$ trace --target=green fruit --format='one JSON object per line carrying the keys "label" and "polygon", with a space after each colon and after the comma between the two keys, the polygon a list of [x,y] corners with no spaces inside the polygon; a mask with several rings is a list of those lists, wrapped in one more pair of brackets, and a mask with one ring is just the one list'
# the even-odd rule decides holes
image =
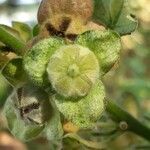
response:
{"label": "green fruit", "polygon": [[104,110],[104,104],[105,92],[103,84],[99,81],[93,86],[93,87],[90,92],[86,97],[82,98],[77,101],[73,101],[72,99],[67,99],[67,100],[59,95],[58,94],[53,97],[54,100],[59,111],[62,113],[66,120],[70,121],[74,124],[80,128],[88,128],[92,127],[95,122],[99,119],[101,115]]}
{"label": "green fruit", "polygon": [[47,69],[49,79],[53,87],[56,91],[58,93],[63,96],[67,98],[70,97],[76,98],[81,97],[87,95],[96,81],[99,77],[99,66],[98,61],[96,57],[93,52],[91,52],[88,48],[80,46],[81,45],[68,45],[66,46],[60,47],[52,56],[50,59]]}
{"label": "green fruit", "polygon": [[31,82],[38,86],[43,86],[49,84],[49,82],[47,78],[46,69],[48,63],[51,56],[60,46],[64,45],[64,41],[62,39],[58,38],[48,38],[50,39],[45,39],[41,41],[35,45],[30,49],[24,57],[24,62],[23,60],[24,68]]}
{"label": "green fruit", "polygon": [[94,52],[97,57],[99,61],[100,68],[103,75],[109,71],[119,59],[120,55],[121,45],[120,37],[116,32],[108,30],[103,30],[105,31],[100,30],[97,30],[93,31],[88,31],[79,36],[76,40],[75,43],[82,45],[87,47]]}

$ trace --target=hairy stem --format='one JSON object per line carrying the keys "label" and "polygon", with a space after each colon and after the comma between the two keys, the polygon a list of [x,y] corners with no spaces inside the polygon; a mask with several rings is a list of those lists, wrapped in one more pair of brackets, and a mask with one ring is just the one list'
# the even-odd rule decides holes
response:
{"label": "hairy stem", "polygon": [[150,128],[149,128],[137,120],[127,112],[125,111],[117,105],[110,100],[108,100],[108,102],[106,106],[106,110],[111,116],[113,120],[119,122],[124,121],[128,124],[128,128],[127,130],[132,132],[148,140],[149,142],[150,140]]}

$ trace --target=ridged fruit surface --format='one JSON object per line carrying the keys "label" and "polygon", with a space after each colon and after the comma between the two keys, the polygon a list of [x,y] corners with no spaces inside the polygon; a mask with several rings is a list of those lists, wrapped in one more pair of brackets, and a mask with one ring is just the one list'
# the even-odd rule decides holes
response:
{"label": "ridged fruit surface", "polygon": [[79,45],[67,45],[62,47],[61,47],[54,53],[50,59],[47,69],[49,81],[51,82],[52,86],[55,90],[58,93],[63,96],[67,98],[70,97],[76,98],[81,97],[87,95],[96,81],[99,77],[99,66],[98,61],[94,53],[87,48]]}

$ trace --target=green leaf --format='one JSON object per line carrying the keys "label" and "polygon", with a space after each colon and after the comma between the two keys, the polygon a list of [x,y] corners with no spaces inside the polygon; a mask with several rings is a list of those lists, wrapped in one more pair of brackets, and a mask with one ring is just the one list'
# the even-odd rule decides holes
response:
{"label": "green leaf", "polygon": [[25,75],[24,71],[22,67],[22,59],[20,58],[16,58],[18,59],[13,59],[6,64],[2,71],[3,76],[8,80],[8,82],[14,86],[19,84],[23,84],[25,81]]}
{"label": "green leaf", "polygon": [[17,38],[20,39],[20,35],[18,31],[14,29],[13,28],[6,25],[0,24],[0,27],[4,28],[4,29],[13,35]]}
{"label": "green leaf", "polygon": [[109,71],[114,65],[118,60],[120,56],[121,44],[120,37],[116,32],[109,30],[101,31],[103,30],[97,30],[93,31],[88,31],[78,36],[78,37],[75,42],[76,43],[81,45],[84,46],[88,47],[90,50],[94,52],[97,57],[98,58],[101,72],[102,76],[103,75]]}
{"label": "green leaf", "polygon": [[108,28],[109,28],[116,31],[117,32],[121,35],[124,35],[129,34],[135,30],[137,26],[137,21],[130,12],[128,8],[129,7],[127,1],[128,0],[94,0],[95,2],[94,9],[93,18],[96,22],[101,24]]}
{"label": "green leaf", "polygon": [[23,40],[24,41],[26,42],[30,40],[33,36],[32,35],[32,31],[31,27],[24,23],[20,22],[13,21],[12,23],[12,27],[19,32],[20,36]]}
{"label": "green leaf", "polygon": [[24,42],[21,40],[18,32],[12,28],[4,25],[0,25],[0,42],[4,43],[7,47],[11,48],[13,52],[14,51],[16,54],[20,55],[23,55],[24,54],[25,42]]}

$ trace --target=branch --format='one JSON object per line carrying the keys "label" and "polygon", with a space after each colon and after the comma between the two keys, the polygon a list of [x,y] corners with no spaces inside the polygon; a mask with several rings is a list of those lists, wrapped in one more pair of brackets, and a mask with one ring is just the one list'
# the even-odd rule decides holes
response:
{"label": "branch", "polygon": [[106,111],[111,115],[113,120],[118,122],[125,121],[128,125],[128,129],[126,130],[133,132],[138,135],[148,140],[149,142],[150,140],[150,128],[147,127],[137,120],[127,112],[125,111],[117,105],[110,100],[108,100],[108,102],[106,106]]}

